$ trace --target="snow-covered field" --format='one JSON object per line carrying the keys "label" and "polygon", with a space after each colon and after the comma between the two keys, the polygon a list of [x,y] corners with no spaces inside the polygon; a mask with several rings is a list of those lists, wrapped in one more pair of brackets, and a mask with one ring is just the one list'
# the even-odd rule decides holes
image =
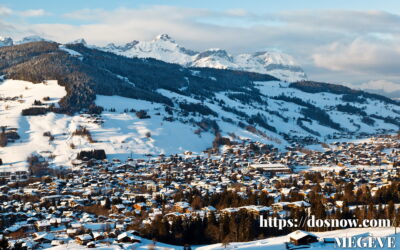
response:
{"label": "snow-covered field", "polygon": [[[142,156],[146,154],[169,154],[187,151],[199,152],[211,146],[213,135],[207,131],[198,135],[194,133],[197,128],[192,125],[182,123],[178,121],[172,122],[163,121],[165,111],[161,105],[143,101],[114,96],[97,96],[96,103],[107,109],[115,108],[115,112],[105,111],[102,116],[104,122],[102,125],[95,123],[95,119],[87,115],[78,115],[70,116],[52,113],[38,116],[22,116],[21,111],[31,106],[35,100],[41,100],[49,95],[50,99],[46,104],[57,103],[66,93],[64,88],[60,86],[54,81],[38,84],[23,81],[7,80],[0,84],[0,97],[11,97],[18,96],[18,100],[12,101],[0,101],[0,126],[6,126],[10,128],[17,128],[21,139],[0,149],[0,156],[4,164],[0,167],[0,171],[9,171],[11,166],[14,171],[26,169],[26,158],[34,152],[49,158],[51,163],[60,166],[70,166],[71,162],[79,151],[85,149],[104,149],[110,159],[115,158],[125,159],[131,156]],[[95,142],[91,144],[86,137],[72,136],[72,133],[80,126],[86,127],[90,131]],[[140,110],[149,110],[150,119],[138,119],[135,113],[123,112],[125,108]],[[54,140],[50,141],[49,137],[43,136],[44,132],[49,132],[54,136]]]}
{"label": "snow-covered field", "polygon": [[[189,124],[184,124],[178,121],[162,121],[166,114],[163,105],[145,101],[137,100],[116,96],[97,96],[96,104],[101,106],[108,110],[115,107],[115,112],[104,111],[102,116],[104,120],[104,125],[100,128],[93,130],[94,139],[99,140],[102,147],[106,147],[106,151],[112,155],[119,156],[127,155],[131,153],[141,155],[150,153],[155,154],[169,154],[178,153],[186,151],[200,152],[211,146],[211,143],[214,137],[211,133],[203,133],[197,136],[194,132],[198,128]],[[148,119],[140,119],[136,117],[135,113],[125,113],[124,110],[133,108],[136,110],[146,110],[151,117]],[[150,137],[145,136],[150,132]]]}
{"label": "snow-covered field", "polygon": [[[55,135],[60,135],[64,132],[65,122],[68,118],[64,116],[60,116],[52,113],[42,116],[22,116],[21,111],[32,106],[35,100],[39,100],[47,105],[52,104],[57,105],[58,102],[66,93],[65,89],[58,85],[56,81],[49,81],[39,84],[33,84],[29,82],[12,80],[6,80],[0,84],[0,98],[12,97],[16,97],[15,100],[0,101],[0,126],[7,126],[7,128],[18,128],[18,133],[21,138],[8,146],[0,149],[0,158],[3,159],[4,165],[0,166],[0,170],[9,169],[10,165],[16,170],[25,168],[26,162],[26,158],[34,151],[40,152],[54,149],[56,146],[49,143],[47,138],[43,136],[43,132],[50,131]],[[50,101],[43,101],[43,97],[50,97]]]}

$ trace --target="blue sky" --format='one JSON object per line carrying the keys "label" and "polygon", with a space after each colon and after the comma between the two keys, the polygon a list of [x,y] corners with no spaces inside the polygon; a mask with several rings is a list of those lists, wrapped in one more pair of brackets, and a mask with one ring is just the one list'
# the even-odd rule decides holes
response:
{"label": "blue sky", "polygon": [[241,8],[256,12],[263,12],[268,11],[272,12],[279,11],[305,9],[340,9],[363,10],[370,10],[399,11],[399,2],[395,0],[384,1],[368,0],[340,0],[332,1],[310,0],[298,1],[300,0],[286,0],[282,1],[268,0],[252,0],[248,1],[238,0],[204,0],[200,1],[182,0],[119,0],[115,1],[105,0],[73,0],[65,1],[43,0],[28,1],[24,0],[14,0],[6,1],[2,0],[1,4],[17,10],[34,9],[41,8],[53,13],[58,14],[79,9],[88,8],[96,8],[111,9],[121,7],[132,8],[136,8],[144,6],[157,5],[168,5],[195,8],[202,8],[218,10]]}
{"label": "blue sky", "polygon": [[310,0],[301,1],[297,0],[286,0],[282,1],[266,0],[253,0],[249,1],[237,0],[204,0],[200,1],[182,0],[119,0],[115,1],[105,0],[73,0],[65,1],[43,0],[28,1],[24,0],[13,0],[7,1],[1,0],[0,4],[15,10],[23,11],[29,9],[42,9],[52,15],[47,15],[31,20],[32,23],[44,22],[53,23],[57,23],[61,21],[73,24],[80,23],[73,20],[67,20],[61,16],[65,13],[72,12],[81,9],[103,9],[108,10],[120,8],[142,8],[147,6],[158,5],[180,6],[181,7],[207,9],[220,11],[230,9],[242,9],[256,13],[266,13],[286,11],[301,10],[307,9],[312,10],[337,9],[350,10],[381,10],[396,13],[400,13],[400,5],[398,1],[394,0],[379,1],[373,0],[340,0],[332,1]]}
{"label": "blue sky", "polygon": [[295,0],[272,1],[264,0],[220,0],[216,1],[204,0],[200,1],[180,0],[76,0],[62,1],[38,0],[32,1],[20,0],[0,1],[0,36],[10,36],[17,40],[29,35],[37,35],[60,42],[66,42],[85,37],[89,44],[102,45],[112,42],[121,44],[134,40],[149,40],[161,33],[168,33],[180,44],[190,49],[199,50],[218,47],[226,49],[230,53],[252,52],[270,49],[277,49],[292,55],[305,70],[311,79],[352,85],[352,86],[384,92],[397,91],[400,97],[400,18],[400,4],[393,0],[378,1],[374,0],[338,0],[334,1],[308,0],[303,1]]}

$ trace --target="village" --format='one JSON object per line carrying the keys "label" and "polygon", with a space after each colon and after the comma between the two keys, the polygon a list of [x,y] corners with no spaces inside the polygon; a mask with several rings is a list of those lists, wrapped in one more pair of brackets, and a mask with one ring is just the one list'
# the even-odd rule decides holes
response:
{"label": "village", "polygon": [[[300,147],[294,143],[285,153],[271,146],[255,142],[245,141],[223,147],[219,152],[197,155],[189,152],[179,155],[164,155],[152,156],[142,159],[132,159],[122,162],[118,159],[100,160],[84,158],[74,161],[74,168],[42,176],[35,176],[30,171],[0,172],[0,224],[1,240],[7,238],[10,243],[29,249],[47,248],[73,242],[90,248],[113,244],[140,244],[146,236],[155,246],[169,237],[158,231],[166,222],[171,228],[185,220],[195,219],[203,221],[211,216],[219,223],[225,219],[244,212],[257,222],[260,215],[265,217],[291,218],[300,211],[309,214],[320,213],[318,204],[322,203],[323,216],[328,216],[340,210],[362,210],[373,202],[381,213],[391,203],[396,203],[398,188],[391,198],[384,195],[400,180],[398,165],[400,144],[398,135],[382,135],[358,142],[334,142],[322,145],[320,151]],[[232,241],[251,240],[250,236],[241,236],[230,229],[231,234],[217,237],[215,241]],[[275,230],[266,233],[261,230],[258,235],[277,235],[291,232],[296,229]],[[196,244],[184,235],[176,244],[185,243]]]}

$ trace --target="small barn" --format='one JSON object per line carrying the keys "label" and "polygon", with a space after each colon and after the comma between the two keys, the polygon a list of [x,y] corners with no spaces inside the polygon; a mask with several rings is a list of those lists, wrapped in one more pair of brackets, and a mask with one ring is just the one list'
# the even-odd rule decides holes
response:
{"label": "small barn", "polygon": [[302,245],[307,245],[311,243],[318,242],[318,236],[309,232],[300,230],[296,230],[298,231],[293,232],[288,235],[291,243],[297,246]]}
{"label": "small barn", "polygon": [[132,233],[128,232],[124,232],[124,233],[119,234],[117,238],[118,242],[123,243],[140,243],[141,241],[135,237]]}
{"label": "small barn", "polygon": [[85,245],[89,243],[93,239],[91,235],[87,234],[83,234],[85,235],[80,235],[75,238],[77,243],[81,245]]}

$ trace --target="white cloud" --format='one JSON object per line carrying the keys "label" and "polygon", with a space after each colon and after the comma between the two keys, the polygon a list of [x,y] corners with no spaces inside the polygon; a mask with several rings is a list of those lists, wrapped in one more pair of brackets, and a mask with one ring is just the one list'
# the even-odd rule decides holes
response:
{"label": "white cloud", "polygon": [[357,86],[362,89],[372,90],[376,90],[388,93],[398,91],[400,91],[400,84],[393,82],[385,80],[374,80],[362,84]]}
{"label": "white cloud", "polygon": [[349,35],[363,35],[374,32],[386,33],[387,32],[396,32],[400,31],[400,26],[396,24],[400,23],[400,15],[390,13],[383,11],[363,11],[341,10],[321,10],[317,11],[313,10],[303,10],[301,11],[291,11],[275,14],[276,18],[291,24],[303,27],[307,27],[321,31],[338,32]]}
{"label": "white cloud", "polygon": [[380,40],[372,39],[368,40],[363,38],[358,38],[351,41],[340,41],[334,42],[326,46],[321,47],[312,55],[315,65],[321,67],[336,71],[344,71],[357,73],[394,74],[400,76],[398,69],[400,65],[400,48],[398,40]]}
{"label": "white cloud", "polygon": [[248,10],[240,9],[227,9],[225,13],[232,16],[241,17],[247,17],[253,15],[247,11]]}
{"label": "white cloud", "polygon": [[2,6],[0,6],[0,17],[3,16],[7,16],[12,14],[12,10],[6,7]]}
{"label": "white cloud", "polygon": [[19,15],[23,17],[38,17],[43,16],[48,14],[47,12],[42,9],[31,9],[29,10],[18,12],[18,16]]}
{"label": "white cloud", "polygon": [[209,18],[217,16],[213,11],[163,6],[154,6],[150,8],[140,9],[128,9],[122,8],[110,11],[101,10],[99,9],[91,10],[87,9],[65,14],[64,17],[82,20],[88,24],[79,25],[57,24],[40,24],[30,25],[31,29],[52,39],[65,42],[78,38],[83,37],[91,43],[102,45],[110,42],[123,43],[131,41],[135,39],[140,40],[152,39],[157,35],[161,33],[167,33],[180,42],[187,44],[192,48],[201,49],[218,46],[232,48],[231,44],[239,44],[244,42],[239,38],[243,34],[241,30],[251,36],[250,30],[245,30],[242,28],[230,27],[230,28],[200,21],[199,19],[205,18]]}

